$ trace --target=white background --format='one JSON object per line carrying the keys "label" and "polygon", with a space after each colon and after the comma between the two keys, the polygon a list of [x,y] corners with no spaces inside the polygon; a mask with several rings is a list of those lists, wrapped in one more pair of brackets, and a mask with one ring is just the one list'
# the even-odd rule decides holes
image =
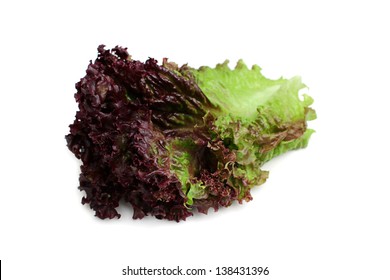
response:
{"label": "white background", "polygon": [[[3,279],[149,279],[145,277],[121,276],[122,268],[145,266],[150,268],[173,267],[214,269],[218,266],[268,266],[271,274],[263,279],[390,279],[390,193],[389,166],[390,22],[389,9],[385,1],[111,1],[2,1],[0,5],[0,76],[1,86],[0,133],[1,164],[0,187],[0,255]],[[79,163],[67,149],[64,137],[77,109],[73,96],[75,83],[83,76],[89,61],[95,59],[97,46],[103,43],[110,47],[117,45],[127,46],[134,59],[145,60],[150,56],[160,60],[165,57],[180,64],[188,63],[192,66],[208,65],[212,66],[229,58],[232,63],[241,57],[248,65],[259,64],[263,69],[263,74],[271,78],[301,76],[315,102],[318,119],[309,125],[317,130],[307,149],[289,153],[270,162],[264,168],[271,171],[267,183],[253,190],[253,201],[205,215],[197,215],[181,223],[162,221],[151,218],[131,220],[131,209],[121,209],[123,217],[118,220],[98,220],[87,206],[79,203],[83,194],[78,190]],[[210,275],[188,279],[226,279]],[[227,279],[257,279],[245,276],[233,276]]]}

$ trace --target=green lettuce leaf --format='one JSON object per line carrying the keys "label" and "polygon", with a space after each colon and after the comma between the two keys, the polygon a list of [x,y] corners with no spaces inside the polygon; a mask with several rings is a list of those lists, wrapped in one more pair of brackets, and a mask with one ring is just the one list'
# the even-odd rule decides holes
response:
{"label": "green lettuce leaf", "polygon": [[[306,128],[306,122],[316,118],[315,111],[309,107],[313,102],[312,98],[307,95],[299,96],[299,91],[306,87],[301,81],[300,76],[289,79],[282,78],[275,80],[268,79],[262,75],[260,67],[256,65],[249,69],[241,59],[233,70],[228,67],[228,60],[214,68],[204,67],[197,69],[189,69],[199,87],[217,109],[211,110],[215,117],[215,121],[210,128],[215,139],[221,139],[226,147],[233,151],[235,156],[235,161],[229,174],[228,182],[238,190],[238,200],[247,198],[248,190],[254,186],[264,183],[268,175],[267,171],[261,170],[261,166],[266,162],[279,155],[291,150],[306,147],[309,139],[314,130]],[[197,183],[186,187],[187,193],[198,194],[200,198],[205,196],[204,185]]]}

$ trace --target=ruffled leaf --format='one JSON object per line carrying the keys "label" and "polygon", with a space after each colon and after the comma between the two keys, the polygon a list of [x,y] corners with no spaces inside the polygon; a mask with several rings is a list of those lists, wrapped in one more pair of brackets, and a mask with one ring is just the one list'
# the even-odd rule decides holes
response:
{"label": "ruffled leaf", "polygon": [[186,65],[180,67],[164,58],[161,66],[152,57],[144,63],[132,59],[125,48],[117,47],[107,51],[103,45],[98,47],[98,58],[89,64],[85,76],[76,85],[77,92],[74,97],[80,106],[66,139],[68,147],[82,162],[79,188],[86,193],[81,203],[88,203],[100,219],[120,217],[116,209],[121,201],[130,204],[134,210],[133,218],[137,219],[149,215],[162,219],[181,221],[192,215],[194,209],[206,214],[209,209],[229,206],[235,201],[251,201],[250,189],[265,182],[269,172],[260,169],[263,163],[289,150],[305,147],[313,131],[306,128],[306,122],[315,118],[315,111],[309,107],[314,101],[305,94],[301,100],[297,92],[304,87],[299,78],[270,80],[262,75],[257,65],[250,69],[240,60],[234,70],[229,69],[227,61],[213,68],[205,67],[194,69]]}

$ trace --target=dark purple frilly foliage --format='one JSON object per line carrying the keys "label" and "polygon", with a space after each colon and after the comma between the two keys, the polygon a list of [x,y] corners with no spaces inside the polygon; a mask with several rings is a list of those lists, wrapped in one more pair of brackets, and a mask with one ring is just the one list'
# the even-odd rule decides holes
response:
{"label": "dark purple frilly foliage", "polygon": [[[88,203],[100,219],[120,217],[116,209],[120,202],[130,204],[134,210],[133,218],[138,219],[148,214],[157,218],[179,221],[185,219],[193,213],[186,205],[187,198],[176,175],[170,171],[170,156],[165,143],[173,137],[189,137],[197,144],[196,152],[199,153],[197,165],[199,179],[206,183],[209,195],[207,199],[198,199],[193,205],[199,212],[206,213],[210,207],[216,209],[221,206],[229,206],[238,196],[237,191],[226,183],[228,175],[226,170],[217,170],[217,162],[224,164],[234,161],[234,154],[228,150],[220,139],[210,136],[214,118],[206,115],[206,109],[213,107],[186,70],[186,65],[180,68],[164,60],[162,65],[158,65],[156,60],[150,58],[144,63],[132,59],[125,48],[117,47],[107,51],[102,44],[98,49],[98,58],[89,64],[85,76],[76,85],[77,92],[75,98],[79,106],[74,123],[70,125],[70,133],[66,136],[67,146],[82,162],[79,189],[85,192],[82,204]],[[249,190],[244,199],[250,200]]]}

